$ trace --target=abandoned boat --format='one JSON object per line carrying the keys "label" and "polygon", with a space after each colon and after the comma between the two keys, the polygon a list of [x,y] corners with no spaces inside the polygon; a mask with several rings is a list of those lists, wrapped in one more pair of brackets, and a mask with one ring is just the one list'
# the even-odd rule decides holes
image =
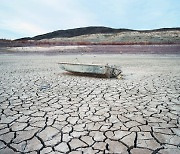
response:
{"label": "abandoned boat", "polygon": [[60,66],[60,68],[66,71],[73,73],[87,74],[91,75],[95,75],[99,76],[97,75],[103,76],[109,78],[117,77],[121,74],[121,70],[116,68],[115,66],[103,65],[87,64],[82,64],[66,63],[58,63]]}

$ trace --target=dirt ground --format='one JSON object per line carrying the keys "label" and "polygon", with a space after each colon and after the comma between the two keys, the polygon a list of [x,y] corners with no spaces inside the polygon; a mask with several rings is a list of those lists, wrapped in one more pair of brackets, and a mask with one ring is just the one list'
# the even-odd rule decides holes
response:
{"label": "dirt ground", "polygon": [[[0,61],[0,154],[27,153],[33,154],[38,153],[43,154],[47,153],[51,154],[60,153],[121,153],[134,154],[139,153],[146,154],[150,153],[165,154],[180,154],[180,116],[180,55],[170,54],[166,55],[158,54],[103,54],[61,55],[21,54],[0,54]],[[99,78],[85,76],[69,75],[59,68],[58,62],[66,62],[96,64],[104,64],[115,65],[122,69],[123,80]]]}

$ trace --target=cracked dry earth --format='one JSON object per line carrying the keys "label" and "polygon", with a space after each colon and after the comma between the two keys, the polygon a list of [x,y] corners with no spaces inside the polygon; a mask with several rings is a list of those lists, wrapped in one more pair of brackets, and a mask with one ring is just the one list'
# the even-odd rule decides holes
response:
{"label": "cracked dry earth", "polygon": [[86,154],[103,153],[142,154],[180,154],[180,119],[179,115],[180,111],[180,57],[173,56],[143,55],[102,55],[94,56],[90,55],[78,56],[79,60],[92,62],[93,61],[104,63],[107,62],[121,65],[124,75],[124,80],[95,78],[90,77],[76,76],[64,74],[58,67],[57,62],[66,61],[71,61],[76,57],[68,55],[55,56],[29,55],[25,56],[9,55],[0,55],[0,68],[1,72],[0,77],[0,154],[26,153],[33,154],[39,153],[44,154],[66,153],[75,154],[88,153]]}

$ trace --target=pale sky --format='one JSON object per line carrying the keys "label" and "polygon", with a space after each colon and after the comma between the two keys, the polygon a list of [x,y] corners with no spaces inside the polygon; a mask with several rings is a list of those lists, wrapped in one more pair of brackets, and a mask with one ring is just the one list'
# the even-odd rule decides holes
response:
{"label": "pale sky", "polygon": [[0,0],[0,38],[14,39],[24,37],[29,37],[58,30],[67,29],[90,26],[103,26],[115,28],[125,28],[141,30],[162,28],[166,27],[180,27],[180,0]]}

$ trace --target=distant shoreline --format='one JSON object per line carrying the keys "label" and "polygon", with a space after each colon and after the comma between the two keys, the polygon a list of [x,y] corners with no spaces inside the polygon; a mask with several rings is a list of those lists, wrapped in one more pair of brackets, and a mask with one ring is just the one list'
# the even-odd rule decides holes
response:
{"label": "distant shoreline", "polygon": [[0,52],[1,54],[6,53],[31,53],[36,54],[34,53],[51,54],[91,54],[95,53],[100,54],[112,54],[110,53],[117,54],[180,54],[180,44],[173,44],[169,45],[79,45],[59,46],[46,46],[20,47],[8,47],[0,48]]}

